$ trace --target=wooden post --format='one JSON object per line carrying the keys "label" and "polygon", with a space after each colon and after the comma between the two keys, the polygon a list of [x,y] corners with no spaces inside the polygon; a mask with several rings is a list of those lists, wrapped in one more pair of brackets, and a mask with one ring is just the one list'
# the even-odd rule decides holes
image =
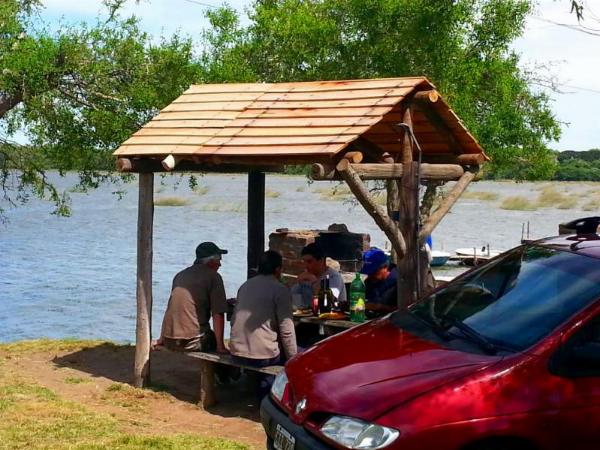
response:
{"label": "wooden post", "polygon": [[259,260],[265,248],[264,228],[265,194],[265,173],[258,171],[250,171],[248,175],[248,223],[247,228],[248,232],[247,259],[247,277],[250,278],[255,275]]}
{"label": "wooden post", "polygon": [[[399,211],[400,206],[399,187],[399,183],[397,179],[390,179],[386,181],[386,195],[387,193],[386,203],[388,216],[394,220],[396,212]],[[397,253],[393,247],[392,248],[390,253],[391,255],[391,260],[394,264],[398,265],[398,257]],[[387,163],[395,164],[395,160],[393,156],[387,155],[387,156],[381,158]]]}
{"label": "wooden post", "polygon": [[336,165],[337,170],[348,185],[351,191],[367,212],[375,221],[380,228],[386,235],[399,256],[402,257],[405,253],[406,246],[403,238],[396,225],[392,219],[388,217],[384,209],[376,204],[370,197],[368,190],[354,170],[348,160],[343,159]]}
{"label": "wooden post", "polygon": [[[399,190],[400,208],[399,227],[406,243],[406,253],[398,262],[398,308],[401,312],[417,300],[418,260],[417,225],[418,215],[417,211],[418,199],[418,163],[413,162],[413,147],[412,138],[409,132],[404,131],[402,151],[402,162],[404,171]],[[412,120],[411,111],[408,107],[403,114],[403,122],[412,129]]]}
{"label": "wooden post", "polygon": [[133,383],[135,387],[142,387],[148,385],[150,378],[150,358],[151,336],[152,304],[152,261],[153,251],[152,247],[153,231],[153,192],[154,178],[153,173],[140,173],[139,179],[138,224],[137,253],[137,287],[136,291],[137,307],[136,334],[136,344]]}
{"label": "wooden post", "polygon": [[215,362],[205,360],[201,360],[200,400],[201,406],[206,409],[216,404],[217,400],[215,389]]}

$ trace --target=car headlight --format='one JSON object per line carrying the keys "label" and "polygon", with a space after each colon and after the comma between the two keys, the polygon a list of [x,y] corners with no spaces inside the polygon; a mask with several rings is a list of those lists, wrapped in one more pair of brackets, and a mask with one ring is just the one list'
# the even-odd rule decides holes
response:
{"label": "car headlight", "polygon": [[276,377],[273,384],[271,388],[271,395],[280,402],[282,402],[286,387],[288,383],[288,379],[285,370],[281,370]]}
{"label": "car headlight", "polygon": [[339,444],[350,449],[367,449],[371,450],[384,448],[397,439],[400,434],[397,430],[365,422],[354,418],[339,416],[334,416],[325,422],[320,431],[327,437]]}

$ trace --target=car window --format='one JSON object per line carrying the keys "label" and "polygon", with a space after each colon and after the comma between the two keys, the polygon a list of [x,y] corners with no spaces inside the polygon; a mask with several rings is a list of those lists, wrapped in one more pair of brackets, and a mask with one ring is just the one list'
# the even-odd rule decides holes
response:
{"label": "car window", "polygon": [[596,317],[586,324],[565,343],[561,346],[553,357],[550,362],[550,368],[553,373],[566,376],[587,377],[600,377],[600,317]]}
{"label": "car window", "polygon": [[489,264],[477,269],[432,295],[411,308],[411,312],[442,326],[453,321],[445,321],[444,317],[461,321],[491,341],[516,350],[522,350],[537,342],[574,314],[600,297],[600,260],[582,255],[534,245],[527,245],[516,248]]}

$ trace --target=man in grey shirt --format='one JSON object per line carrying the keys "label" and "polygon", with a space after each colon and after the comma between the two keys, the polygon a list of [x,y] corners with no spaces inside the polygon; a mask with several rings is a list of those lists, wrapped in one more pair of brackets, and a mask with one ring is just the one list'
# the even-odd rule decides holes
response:
{"label": "man in grey shirt", "polygon": [[[279,364],[295,355],[297,351],[296,340],[292,312],[291,295],[289,291],[279,280],[282,269],[282,258],[280,254],[274,251],[267,251],[261,257],[258,268],[258,274],[244,283],[239,290],[232,320],[229,349],[234,358],[243,364],[261,367]],[[268,393],[274,377],[264,376],[261,380],[258,394],[261,398]]]}
{"label": "man in grey shirt", "polygon": [[311,306],[312,297],[318,292],[321,280],[329,276],[329,286],[333,294],[340,303],[345,303],[347,300],[346,288],[342,277],[340,273],[326,265],[326,256],[321,248],[315,243],[311,243],[304,247],[301,253],[303,261],[305,265],[305,271],[298,275],[297,280],[298,283],[292,287],[291,291],[294,298],[299,298],[299,301],[294,300],[294,306],[301,308],[307,308]]}

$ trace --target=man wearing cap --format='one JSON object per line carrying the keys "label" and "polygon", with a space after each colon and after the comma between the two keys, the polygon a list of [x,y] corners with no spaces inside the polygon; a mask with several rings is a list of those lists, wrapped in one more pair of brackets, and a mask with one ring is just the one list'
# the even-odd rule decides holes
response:
{"label": "man wearing cap", "polygon": [[[182,351],[216,351],[220,353],[228,353],[224,343],[224,332],[225,314],[227,310],[226,297],[222,278],[218,271],[221,265],[221,255],[226,254],[227,250],[220,249],[214,242],[202,242],[196,249],[196,259],[193,265],[178,273],[174,278],[171,293],[162,325],[161,336],[156,345],[164,345],[171,350]],[[214,331],[210,328],[209,321],[212,316]]]}
{"label": "man wearing cap", "polygon": [[365,281],[367,305],[366,306],[369,311],[389,312],[397,309],[397,270],[395,265],[391,264],[387,255],[380,248],[373,247],[363,253],[363,265],[360,272],[368,276]]}

